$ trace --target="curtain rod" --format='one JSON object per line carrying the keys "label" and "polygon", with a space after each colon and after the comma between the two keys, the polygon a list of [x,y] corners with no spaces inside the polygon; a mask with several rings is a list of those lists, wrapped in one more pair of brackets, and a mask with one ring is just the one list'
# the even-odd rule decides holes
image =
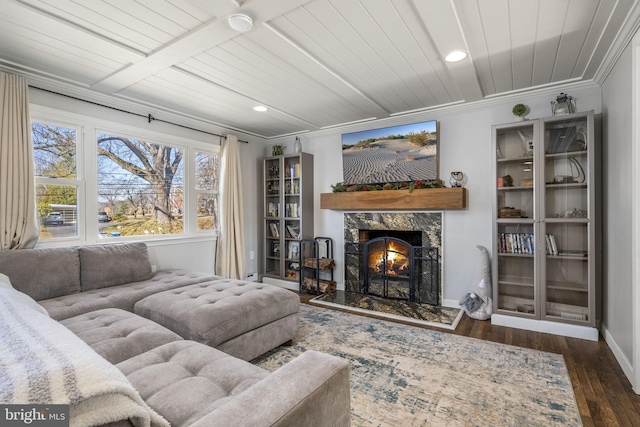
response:
{"label": "curtain rod", "polygon": [[[176,126],[195,131],[215,136],[222,138],[226,138],[225,136],[202,130],[172,122],[156,118],[150,114],[146,115],[140,114],[110,106],[87,100],[65,94],[34,86],[30,86],[28,87],[46,92],[76,100],[87,103],[106,108],[140,117],[143,117],[147,119],[149,123],[156,121]],[[238,140],[239,142],[248,143],[248,141]]]}

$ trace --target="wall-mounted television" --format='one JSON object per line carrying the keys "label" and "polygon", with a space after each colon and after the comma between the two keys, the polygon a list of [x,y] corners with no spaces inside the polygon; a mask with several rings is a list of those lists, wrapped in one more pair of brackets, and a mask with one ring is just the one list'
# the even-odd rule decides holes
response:
{"label": "wall-mounted television", "polygon": [[438,148],[439,144],[439,124],[436,120],[425,122],[342,134],[343,176],[344,185],[389,183],[407,181],[433,181],[439,178]]}

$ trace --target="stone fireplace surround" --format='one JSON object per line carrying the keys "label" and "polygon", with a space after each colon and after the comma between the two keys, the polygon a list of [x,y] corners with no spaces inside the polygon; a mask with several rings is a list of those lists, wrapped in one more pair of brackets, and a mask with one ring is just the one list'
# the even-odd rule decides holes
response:
{"label": "stone fireplace surround", "polygon": [[[451,330],[455,330],[463,312],[458,308],[451,308],[442,306],[442,268],[442,231],[443,211],[421,211],[417,212],[405,211],[393,211],[387,212],[377,211],[375,212],[344,212],[344,226],[345,248],[349,245],[358,245],[360,238],[360,230],[377,230],[402,231],[419,230],[421,235],[421,245],[425,247],[430,246],[437,249],[439,270],[438,297],[439,305],[433,305],[393,299],[381,298],[352,291],[346,278],[344,291],[340,290],[318,296],[310,301],[316,304],[409,324],[424,325]],[[348,265],[347,258],[344,265]],[[349,272],[345,271],[346,277]]]}
{"label": "stone fireplace surround", "polygon": [[[440,283],[438,283],[438,305],[442,305],[442,240],[441,236],[442,230],[442,212],[355,212],[344,214],[344,225],[345,247],[350,244],[359,244],[360,230],[401,231],[420,231],[422,235],[422,246],[436,248],[438,255],[438,263],[440,270],[438,276]],[[345,277],[345,291],[355,291],[353,284],[348,283]],[[349,267],[346,258],[344,263]],[[348,276],[347,271],[344,275]]]}

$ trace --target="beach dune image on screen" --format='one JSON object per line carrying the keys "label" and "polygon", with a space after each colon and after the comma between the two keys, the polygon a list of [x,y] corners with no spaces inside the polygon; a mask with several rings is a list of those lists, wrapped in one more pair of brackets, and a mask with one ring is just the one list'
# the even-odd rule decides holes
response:
{"label": "beach dune image on screen", "polygon": [[343,135],[343,182],[347,185],[360,184],[389,183],[403,181],[430,181],[438,179],[438,145],[437,122],[428,122],[359,132]]}

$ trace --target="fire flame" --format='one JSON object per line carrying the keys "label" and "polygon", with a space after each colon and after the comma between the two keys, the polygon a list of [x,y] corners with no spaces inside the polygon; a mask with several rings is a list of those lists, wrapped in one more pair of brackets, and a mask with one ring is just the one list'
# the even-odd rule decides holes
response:
{"label": "fire flame", "polygon": [[398,246],[393,242],[389,242],[385,251],[382,251],[381,255],[377,257],[369,257],[373,261],[370,266],[376,273],[380,273],[384,271],[386,266],[387,275],[396,275],[402,271],[407,270],[407,263],[394,270],[394,264],[402,258],[407,258],[407,248]]}

